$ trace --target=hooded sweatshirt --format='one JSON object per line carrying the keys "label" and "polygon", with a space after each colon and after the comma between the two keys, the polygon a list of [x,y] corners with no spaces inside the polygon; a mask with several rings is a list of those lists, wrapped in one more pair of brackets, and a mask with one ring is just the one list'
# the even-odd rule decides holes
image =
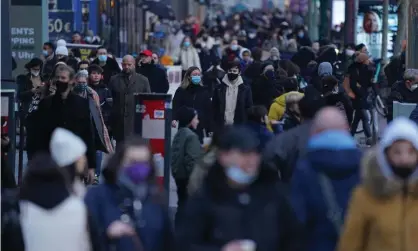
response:
{"label": "hooded sweatshirt", "polygon": [[238,76],[235,80],[231,82],[226,74],[222,80],[222,82],[226,84],[227,86],[225,98],[225,123],[228,124],[233,124],[234,122],[235,112],[237,101],[238,96],[239,86],[244,83],[242,77]]}

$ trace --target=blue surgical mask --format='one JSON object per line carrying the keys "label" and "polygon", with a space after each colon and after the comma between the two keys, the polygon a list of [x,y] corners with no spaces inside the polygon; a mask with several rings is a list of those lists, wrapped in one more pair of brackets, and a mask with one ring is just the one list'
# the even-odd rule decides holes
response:
{"label": "blue surgical mask", "polygon": [[183,47],[189,47],[191,43],[187,41],[186,42],[185,41],[183,45],[185,46]]}
{"label": "blue surgical mask", "polygon": [[191,76],[191,81],[192,83],[197,85],[198,84],[201,82],[201,76]]}
{"label": "blue surgical mask", "polygon": [[47,50],[43,50],[42,53],[44,56],[48,56],[49,54]]}
{"label": "blue surgical mask", "polygon": [[76,85],[75,84],[73,91],[77,93],[82,93],[87,90],[88,85],[86,84],[88,83],[80,83]]}
{"label": "blue surgical mask", "polygon": [[256,179],[257,175],[252,175],[245,172],[240,168],[236,166],[232,166],[226,169],[226,176],[231,180],[239,184],[246,185],[250,184]]}
{"label": "blue surgical mask", "polygon": [[230,46],[231,50],[236,51],[238,49],[238,45],[234,45],[236,44]]}
{"label": "blue surgical mask", "polygon": [[106,62],[107,60],[107,55],[99,55],[98,58],[100,62]]}

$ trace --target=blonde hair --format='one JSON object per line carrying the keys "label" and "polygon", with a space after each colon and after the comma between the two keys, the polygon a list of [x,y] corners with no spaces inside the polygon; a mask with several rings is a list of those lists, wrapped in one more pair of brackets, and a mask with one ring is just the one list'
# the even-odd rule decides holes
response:
{"label": "blonde hair", "polygon": [[302,93],[296,92],[291,92],[287,94],[285,98],[286,107],[296,104],[302,99],[304,95]]}
{"label": "blonde hair", "polygon": [[[189,68],[184,75],[183,78],[182,82],[180,86],[181,88],[185,89],[191,84],[191,80],[190,77],[192,72],[196,70],[198,70],[200,73],[201,71],[198,67],[194,66],[193,66]],[[201,83],[200,85],[202,85]]]}

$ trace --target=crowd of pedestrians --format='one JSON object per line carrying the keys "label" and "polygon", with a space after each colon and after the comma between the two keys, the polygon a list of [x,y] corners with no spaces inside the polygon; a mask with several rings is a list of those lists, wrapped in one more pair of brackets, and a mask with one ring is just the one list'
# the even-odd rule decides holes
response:
{"label": "crowd of pedestrians", "polygon": [[[265,251],[272,250],[295,251],[346,251],[415,250],[418,246],[414,233],[418,230],[418,106],[409,118],[396,118],[389,112],[389,124],[376,145],[372,146],[372,134],[369,124],[370,95],[376,95],[380,87],[376,63],[368,54],[365,45],[348,45],[339,53],[336,45],[325,39],[312,43],[305,27],[291,22],[291,18],[278,10],[266,12],[245,12],[227,17],[220,15],[200,28],[195,18],[189,17],[182,26],[173,27],[172,40],[160,62],[157,54],[147,48],[136,55],[124,55],[120,68],[115,58],[105,47],[99,47],[92,58],[81,60],[67,49],[65,41],[44,44],[42,57],[32,59],[25,67],[28,72],[17,77],[18,97],[21,107],[21,126],[25,127],[25,146],[29,161],[19,190],[2,165],[2,249],[6,251],[36,250],[82,250],[153,251],[180,250]],[[182,68],[182,83],[173,96],[173,127],[178,128],[171,143],[170,163],[172,183],[176,185],[176,192],[164,191],[157,179],[157,155],[146,140],[134,135],[135,93],[167,93],[170,87],[163,61],[164,57]],[[387,65],[384,73],[391,90],[388,100],[389,110],[393,101],[418,104],[418,70],[401,68],[404,52]],[[369,149],[361,148],[354,137],[361,120]],[[168,192],[178,198],[175,215],[170,213],[165,197]],[[7,137],[2,137],[2,154],[9,144]]]}

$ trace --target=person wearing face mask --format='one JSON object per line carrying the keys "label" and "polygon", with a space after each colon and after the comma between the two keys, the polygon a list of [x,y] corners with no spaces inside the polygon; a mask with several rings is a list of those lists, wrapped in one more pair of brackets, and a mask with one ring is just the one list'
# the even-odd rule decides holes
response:
{"label": "person wearing face mask", "polygon": [[112,98],[113,102],[110,120],[110,126],[112,130],[112,134],[117,144],[123,141],[134,133],[134,122],[135,110],[134,93],[150,93],[151,91],[150,85],[148,79],[144,76],[135,72],[136,61],[131,55],[125,55],[122,60],[122,66],[123,72],[120,73],[112,77],[109,82],[108,87],[112,94]]}
{"label": "person wearing face mask", "polygon": [[280,56],[280,51],[275,47],[274,47],[270,49],[270,55],[268,60],[273,64],[275,70],[277,70],[279,68]]}
{"label": "person wearing face mask", "polygon": [[149,50],[145,50],[140,53],[139,59],[138,57],[137,61],[136,72],[144,76],[148,79],[152,93],[167,93],[169,89],[169,84],[167,76],[166,71],[154,63],[152,56],[154,54]]}
{"label": "person wearing face mask", "polygon": [[43,47],[42,54],[40,58],[43,59],[44,63],[42,71],[46,76],[48,78],[52,72],[57,60],[55,53],[54,44],[50,42],[45,42],[43,45]]}
{"label": "person wearing face mask", "polygon": [[416,249],[418,243],[415,237],[415,224],[418,220],[418,128],[416,124],[408,119],[400,117],[396,119],[387,126],[378,145],[372,149],[362,159],[362,181],[355,189],[352,195],[344,226],[341,233],[337,251],[368,250],[401,250],[412,251]]}
{"label": "person wearing face mask", "polygon": [[150,147],[144,139],[134,137],[129,139],[121,145],[112,156],[103,170],[104,183],[89,189],[85,197],[85,201],[91,215],[96,222],[100,222],[100,231],[104,234],[103,239],[111,249],[118,250],[151,250],[158,251],[173,250],[173,241],[172,226],[167,211],[167,205],[164,204],[164,195],[160,192],[162,191],[157,182],[155,166],[152,153]]}
{"label": "person wearing face mask", "polygon": [[103,83],[108,86],[109,86],[109,82],[111,77],[121,72],[121,70],[117,62],[114,58],[110,57],[108,51],[105,47],[102,46],[97,49],[97,53],[96,57],[91,64],[95,64],[100,66],[103,70]]}
{"label": "person wearing face mask", "polygon": [[255,82],[251,84],[252,98],[254,105],[259,105],[263,106],[268,110],[274,99],[282,94],[280,86],[278,85],[274,67],[270,62],[266,62],[262,69],[262,72],[258,78]]}
{"label": "person wearing face mask", "polygon": [[418,104],[418,69],[406,69],[403,75],[403,81],[398,81],[392,86],[387,105],[388,105],[388,114],[387,118],[389,123],[393,118],[393,102],[396,101],[402,103],[413,103]]}
{"label": "person wearing face mask", "polygon": [[242,72],[246,70],[248,66],[252,63],[251,52],[249,49],[245,48],[241,48],[240,53],[240,57],[239,57],[241,65],[241,70]]}
{"label": "person wearing face mask", "polygon": [[89,101],[89,109],[92,122],[95,130],[94,129],[95,142],[97,151],[96,154],[96,159],[95,178],[97,182],[101,170],[102,156],[103,152],[108,154],[113,152],[113,148],[106,125],[103,118],[101,109],[100,98],[96,91],[95,91],[90,87],[88,85],[88,80],[89,76],[87,70],[82,70],[77,73],[75,77],[75,84],[73,90],[73,92]]}
{"label": "person wearing face mask", "polygon": [[183,40],[181,47],[180,53],[178,57],[181,65],[182,67],[182,77],[190,67],[195,66],[201,69],[201,65],[199,56],[197,51],[195,47],[193,46],[192,41],[190,37],[186,36]]}
{"label": "person wearing face mask", "polygon": [[103,82],[103,69],[99,66],[94,64],[89,66],[88,71],[89,74],[88,85],[98,94],[99,98],[100,109],[102,113],[103,119],[105,124],[108,129],[110,135],[110,125],[109,123],[113,100],[112,101],[112,96],[110,90]]}
{"label": "person wearing face mask", "polygon": [[196,110],[199,115],[199,123],[196,129],[194,129],[199,138],[202,143],[205,136],[204,133],[205,131],[207,136],[211,132],[213,132],[212,127],[212,108],[210,92],[207,87],[203,84],[201,72],[199,68],[195,67],[192,67],[188,69],[180,86],[176,91],[173,98],[173,121],[179,121],[179,118],[177,118],[177,113],[183,106],[190,107]]}
{"label": "person wearing face mask", "polygon": [[309,37],[307,33],[303,27],[296,32],[297,35],[296,40],[298,44],[299,47],[306,46],[311,47],[312,45],[311,39]]}
{"label": "person wearing face mask", "polygon": [[220,128],[226,124],[228,125],[245,123],[247,119],[247,109],[253,105],[251,87],[246,84],[241,76],[239,61],[236,60],[229,63],[227,74],[223,78],[220,84],[216,87],[212,101],[214,121],[216,126]]}
{"label": "person wearing face mask", "polygon": [[176,229],[176,239],[179,250],[187,250],[191,246],[199,250],[213,249],[226,251],[263,250],[302,250],[303,242],[300,241],[300,226],[281,186],[278,185],[279,175],[264,163],[259,152],[259,141],[255,133],[244,126],[232,126],[225,129],[219,140],[215,163],[209,168],[200,190],[191,195],[184,211],[184,217]]}
{"label": "person wearing face mask", "polygon": [[93,132],[94,130],[91,120],[89,104],[88,100],[83,98],[71,91],[73,87],[75,79],[75,74],[72,68],[67,66],[62,65],[57,67],[55,79],[52,84],[55,90],[53,94],[41,100],[36,113],[34,113],[34,117],[32,125],[34,128],[33,132],[27,132],[32,134],[34,144],[31,150],[35,153],[45,151],[49,151],[49,143],[53,132],[57,127],[61,127],[70,131],[82,139],[87,147],[86,157],[87,156],[89,172],[87,178],[88,182],[93,182],[94,178],[94,169],[96,166],[96,149]]}
{"label": "person wearing face mask", "polygon": [[197,129],[199,122],[198,114],[196,110],[189,107],[184,106],[176,111],[176,116],[179,122],[178,130],[174,137],[172,144],[171,161],[171,169],[177,186],[178,200],[178,208],[176,218],[176,224],[181,220],[185,203],[187,200],[187,186],[192,171],[195,165],[202,156],[203,152],[199,138],[195,131]]}
{"label": "person wearing face mask", "polygon": [[221,66],[223,69],[227,69],[228,67],[229,62],[233,61],[236,59],[240,60],[239,59],[240,52],[241,48],[238,44],[238,41],[235,39],[230,42],[229,46],[224,49],[222,58],[222,62]]}

